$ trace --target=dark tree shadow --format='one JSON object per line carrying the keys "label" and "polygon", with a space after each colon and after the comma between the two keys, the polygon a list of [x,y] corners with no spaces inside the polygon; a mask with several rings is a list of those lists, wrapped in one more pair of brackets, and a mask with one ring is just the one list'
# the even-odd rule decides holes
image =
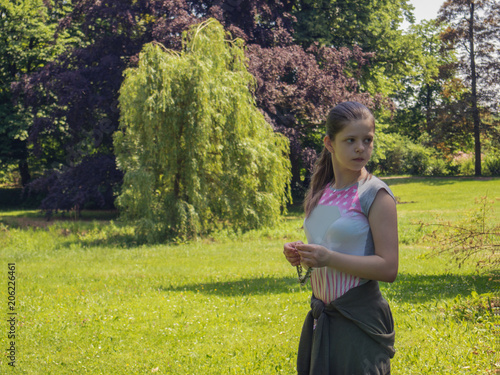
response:
{"label": "dark tree shadow", "polygon": [[454,274],[432,275],[422,275],[400,274],[395,282],[391,284],[385,283],[381,283],[381,289],[386,298],[411,303],[421,303],[434,300],[453,298],[457,296],[469,296],[474,290],[479,294],[492,292],[499,289],[500,279],[500,274],[498,271],[491,274],[473,275],[460,275]]}
{"label": "dark tree shadow", "polygon": [[242,280],[221,282],[195,283],[177,286],[159,286],[158,289],[162,291],[167,291],[180,292],[187,291],[196,292],[213,295],[224,296],[255,295],[266,295],[298,292],[305,289],[310,290],[310,286],[300,286],[296,278],[286,277],[281,278],[265,277],[247,278]]}
{"label": "dark tree shadow", "polygon": [[[156,243],[148,243],[146,239],[142,239],[135,235],[131,234],[115,234],[109,235],[104,239],[81,239],[73,241],[64,241],[61,246],[68,247],[76,243],[81,246],[91,248],[91,247],[102,248],[115,247],[123,249],[130,249],[142,246],[147,244],[151,245],[155,245],[160,243],[160,242]],[[165,241],[166,242],[161,242],[163,244],[169,243]]]}
{"label": "dark tree shadow", "polygon": [[[440,275],[422,275],[400,274],[394,283],[380,283],[383,295],[388,299],[411,303],[420,303],[447,298],[453,298],[459,295],[468,296],[474,291],[480,294],[498,290],[500,282],[500,272],[490,275],[458,275],[454,274]],[[298,292],[306,290],[311,292],[310,283],[306,286],[300,286],[296,278],[288,277],[277,278],[269,277],[261,277],[257,278],[248,278],[234,281],[202,283],[192,283],[183,285],[169,286],[163,285],[158,287],[159,291],[182,292],[187,291],[211,295],[226,296],[251,295],[267,295]]]}

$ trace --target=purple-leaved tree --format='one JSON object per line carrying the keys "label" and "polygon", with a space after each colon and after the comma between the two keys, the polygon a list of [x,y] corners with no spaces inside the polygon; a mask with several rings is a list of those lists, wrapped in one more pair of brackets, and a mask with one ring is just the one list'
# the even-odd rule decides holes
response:
{"label": "purple-leaved tree", "polygon": [[[291,145],[292,186],[295,196],[300,197],[307,186],[307,176],[315,159],[322,132],[322,123],[329,108],[344,100],[358,100],[373,108],[384,102],[383,97],[374,97],[359,91],[358,80],[361,67],[366,66],[373,54],[364,53],[360,48],[329,48],[313,45],[305,47],[294,43],[294,30],[293,1],[259,0],[193,1],[187,0],[140,1],[110,0],[99,1],[82,0],[74,2],[74,10],[59,22],[62,29],[78,25],[83,35],[81,45],[65,53],[36,73],[24,77],[16,85],[17,92],[22,93],[27,107],[34,112],[34,120],[29,131],[29,141],[35,153],[40,156],[59,150],[65,169],[60,168],[59,177],[46,185],[49,192],[43,207],[55,209],[64,209],[58,202],[68,202],[66,198],[55,199],[53,195],[75,194],[72,189],[57,188],[65,174],[70,182],[76,176],[74,169],[89,158],[98,159],[113,156],[112,135],[117,128],[120,114],[117,100],[125,69],[136,64],[139,51],[146,42],[156,41],[171,49],[180,50],[182,33],[189,26],[211,16],[219,20],[232,35],[246,40],[250,71],[257,81],[255,96],[258,106],[275,129],[288,137]],[[95,163],[93,173],[103,176],[114,173],[115,166],[108,163]],[[80,180],[82,191],[93,187]],[[83,208],[86,203],[77,203]]]}

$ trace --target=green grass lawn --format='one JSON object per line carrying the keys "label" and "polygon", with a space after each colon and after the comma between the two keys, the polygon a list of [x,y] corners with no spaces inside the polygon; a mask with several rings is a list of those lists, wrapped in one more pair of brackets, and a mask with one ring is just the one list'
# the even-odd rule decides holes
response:
{"label": "green grass lawn", "polygon": [[[302,323],[309,308],[310,286],[300,287],[296,279],[295,269],[289,266],[282,253],[283,242],[305,238],[300,217],[295,211],[276,227],[238,235],[220,233],[210,238],[186,244],[141,245],[134,242],[133,229],[111,220],[109,214],[97,216],[94,221],[88,212],[83,220],[58,220],[48,223],[34,211],[11,211],[0,211],[0,265],[2,317],[0,327],[0,373],[27,374],[294,374],[297,347]],[[392,362],[393,374],[496,374],[500,369],[498,354],[498,338],[490,305],[494,290],[498,290],[499,274],[475,270],[474,265],[459,267],[445,257],[429,257],[427,246],[416,241],[422,236],[422,229],[413,222],[420,220],[433,220],[433,214],[438,213],[452,219],[474,206],[474,198],[487,194],[490,198],[500,197],[500,180],[428,179],[386,179],[401,203],[397,206],[400,222],[400,274],[393,284],[380,283],[383,293],[391,304],[396,326],[396,355]],[[9,261],[16,264],[16,368],[8,366],[8,268]]]}

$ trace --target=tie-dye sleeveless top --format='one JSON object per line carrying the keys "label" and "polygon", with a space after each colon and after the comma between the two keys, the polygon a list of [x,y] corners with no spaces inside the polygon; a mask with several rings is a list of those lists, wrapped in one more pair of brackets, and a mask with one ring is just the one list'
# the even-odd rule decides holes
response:
{"label": "tie-dye sleeveless top", "polygon": [[[327,185],[318,204],[304,221],[304,227],[308,243],[323,245],[329,250],[352,255],[365,256],[374,254],[374,244],[368,220],[368,214],[371,206],[379,190],[384,189],[394,198],[393,194],[386,184],[373,176],[345,188],[336,190]],[[369,281],[328,267],[314,269],[311,275],[311,284],[314,295],[327,304],[339,297],[351,289],[367,281]]]}

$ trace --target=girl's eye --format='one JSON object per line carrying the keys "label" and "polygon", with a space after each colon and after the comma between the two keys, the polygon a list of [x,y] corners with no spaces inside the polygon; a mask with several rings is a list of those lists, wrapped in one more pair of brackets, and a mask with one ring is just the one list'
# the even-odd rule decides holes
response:
{"label": "girl's eye", "polygon": [[373,141],[372,140],[371,138],[367,138],[366,140],[365,138],[365,143],[369,144]]}

